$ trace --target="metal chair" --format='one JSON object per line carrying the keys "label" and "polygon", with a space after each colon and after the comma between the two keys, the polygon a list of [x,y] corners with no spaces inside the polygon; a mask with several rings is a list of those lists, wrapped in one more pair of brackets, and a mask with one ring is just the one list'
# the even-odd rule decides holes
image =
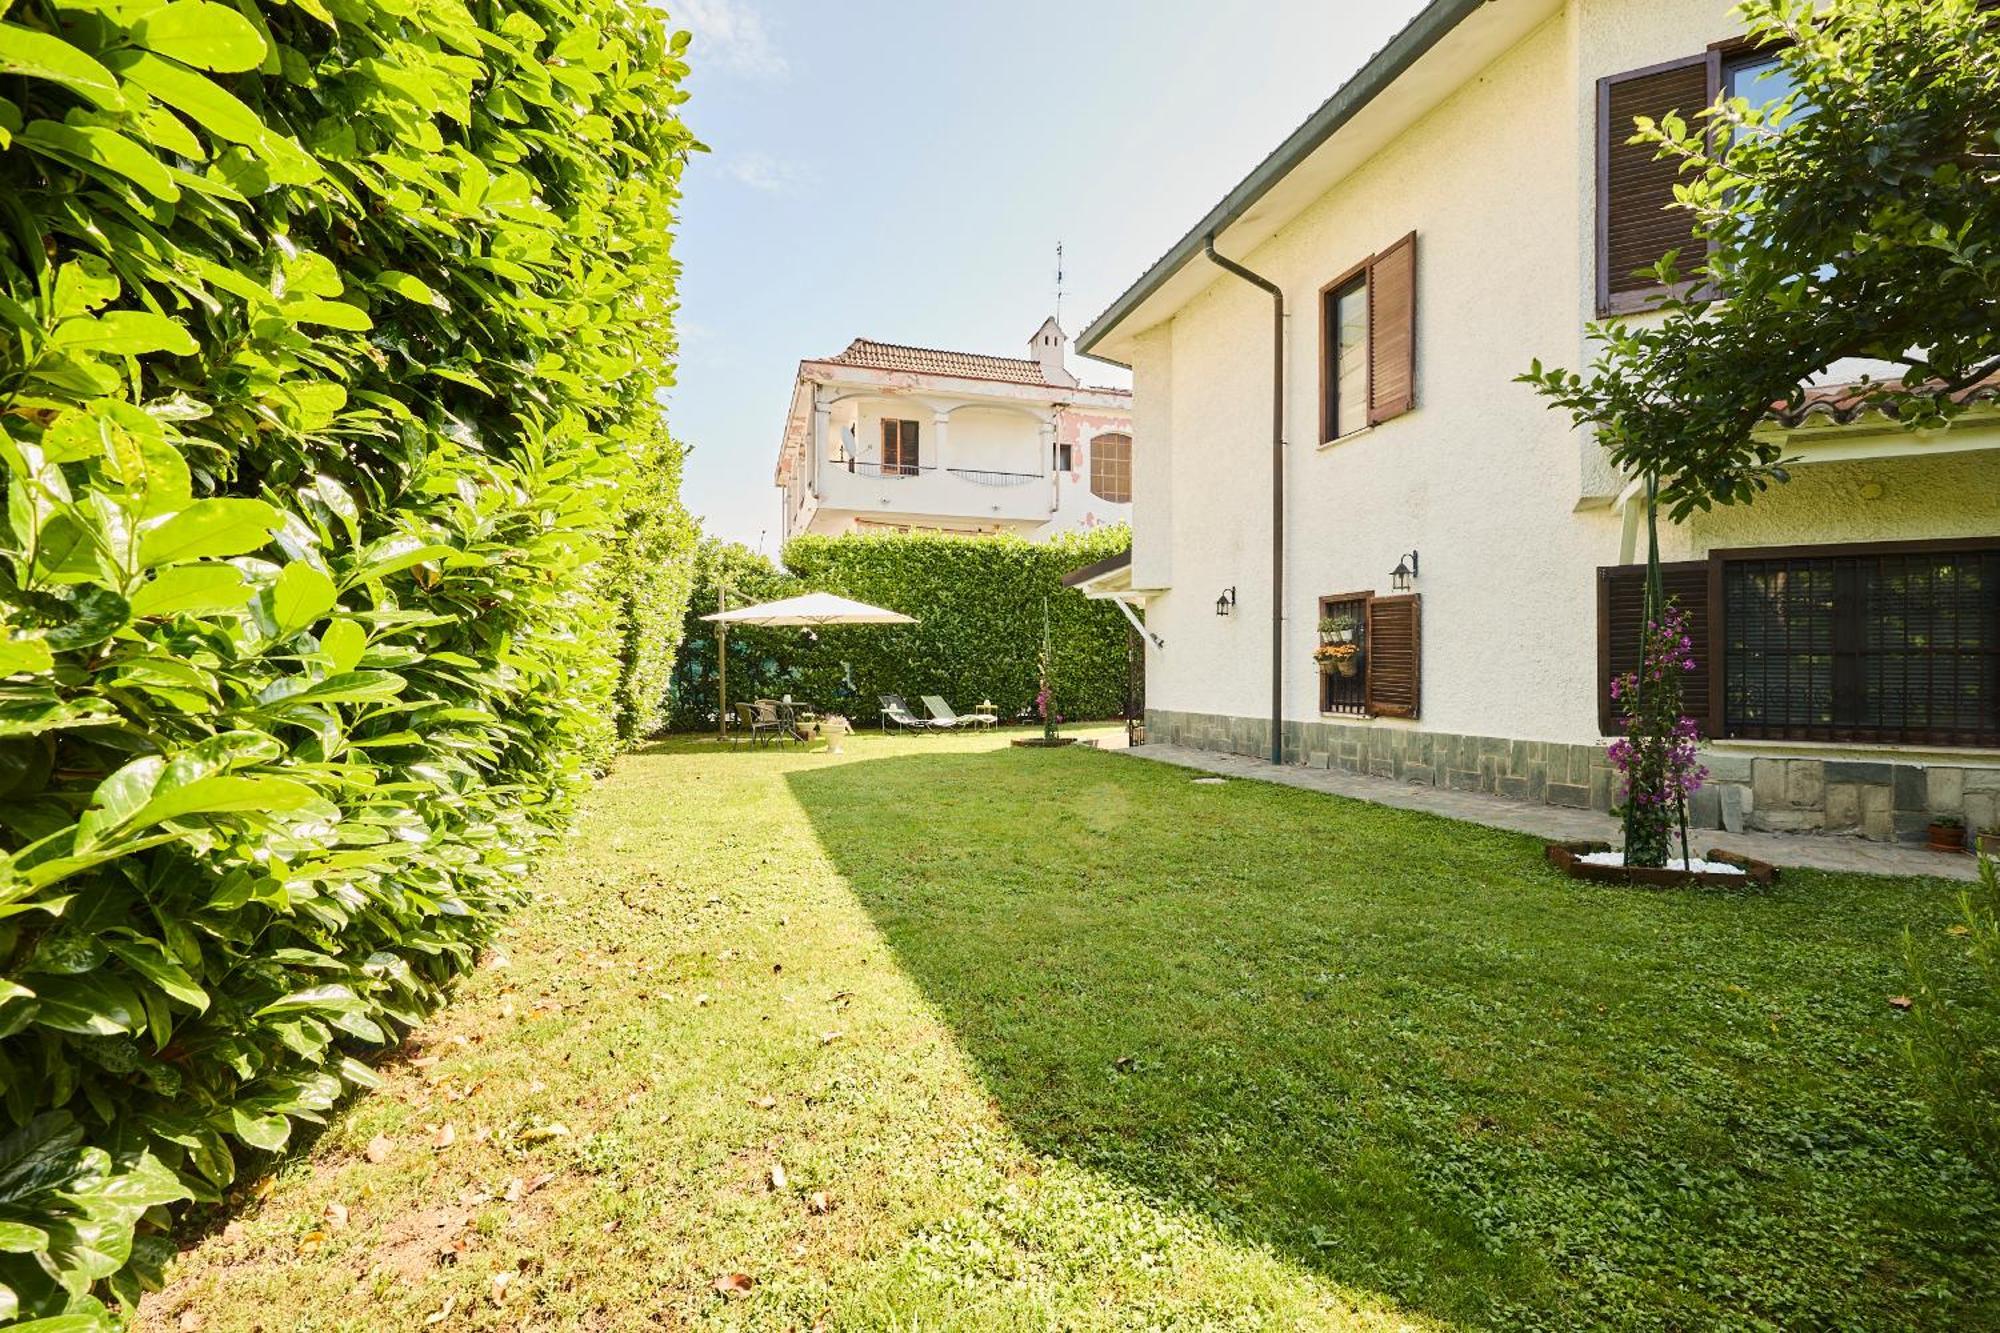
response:
{"label": "metal chair", "polygon": [[774,716],[768,720],[761,706],[738,702],[734,705],[740,729],[754,743],[760,744],[778,732]]}

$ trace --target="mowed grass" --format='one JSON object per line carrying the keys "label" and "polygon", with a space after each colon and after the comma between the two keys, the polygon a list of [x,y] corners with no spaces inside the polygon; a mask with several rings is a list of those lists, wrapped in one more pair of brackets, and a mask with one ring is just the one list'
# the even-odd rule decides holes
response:
{"label": "mowed grass", "polygon": [[141,1322],[158,1329],[759,1328],[864,1329],[1582,1327],[1976,1327],[2000,1325],[2000,1200],[1931,1129],[1901,1062],[1904,928],[1949,986],[1965,983],[1949,935],[1954,885],[1794,872],[1768,894],[1614,891],[1561,880],[1528,838],[1258,783],[1196,784],[1185,771],[1095,752],[1013,750],[990,738],[853,738],[841,756],[675,742],[620,762],[492,961],[316,1143],[252,1183],[191,1244]]}

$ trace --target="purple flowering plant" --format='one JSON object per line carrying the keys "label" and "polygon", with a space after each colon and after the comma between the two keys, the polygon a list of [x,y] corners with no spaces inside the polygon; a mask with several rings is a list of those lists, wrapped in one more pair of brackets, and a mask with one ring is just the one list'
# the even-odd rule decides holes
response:
{"label": "purple flowering plant", "polygon": [[1683,678],[1698,668],[1684,614],[1670,601],[1656,618],[1648,620],[1642,637],[1640,669],[1612,680],[1609,692],[1622,717],[1623,734],[1608,746],[1608,757],[1619,776],[1617,813],[1626,819],[1625,865],[1663,867],[1666,863],[1675,827],[1679,827],[1683,862],[1687,856],[1686,802],[1706,781],[1709,773],[1697,760],[1697,722],[1683,713]]}

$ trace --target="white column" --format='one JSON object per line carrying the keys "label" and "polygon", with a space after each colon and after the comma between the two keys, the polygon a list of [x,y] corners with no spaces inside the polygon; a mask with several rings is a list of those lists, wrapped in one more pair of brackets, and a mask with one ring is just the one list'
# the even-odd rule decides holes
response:
{"label": "white column", "polygon": [[932,433],[933,445],[933,456],[932,465],[941,468],[946,466],[946,448],[949,437],[949,413],[943,410],[933,409]]}
{"label": "white column", "polygon": [[1058,511],[1060,503],[1060,473],[1055,465],[1054,448],[1057,432],[1056,419],[1052,415],[1038,421],[1038,447],[1040,451],[1041,465],[1050,478],[1049,511],[1052,516]]}

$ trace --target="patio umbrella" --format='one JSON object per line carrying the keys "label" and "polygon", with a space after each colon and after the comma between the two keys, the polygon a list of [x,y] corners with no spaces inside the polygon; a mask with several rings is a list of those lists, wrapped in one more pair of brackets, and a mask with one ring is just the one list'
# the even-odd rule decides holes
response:
{"label": "patio umbrella", "polygon": [[737,624],[761,626],[816,626],[842,624],[916,624],[914,617],[823,592],[816,592],[772,602],[706,615],[702,619],[726,625]]}
{"label": "patio umbrella", "polygon": [[818,592],[732,610],[723,609],[701,618],[718,625],[718,738],[726,739],[727,711],[726,676],[726,634],[730,625],[773,626],[807,626],[917,623],[913,617],[828,593]]}

